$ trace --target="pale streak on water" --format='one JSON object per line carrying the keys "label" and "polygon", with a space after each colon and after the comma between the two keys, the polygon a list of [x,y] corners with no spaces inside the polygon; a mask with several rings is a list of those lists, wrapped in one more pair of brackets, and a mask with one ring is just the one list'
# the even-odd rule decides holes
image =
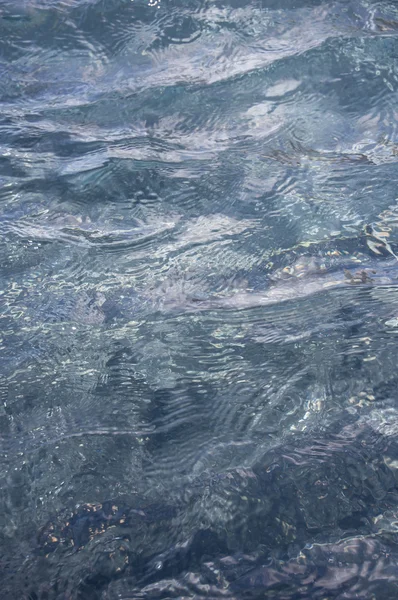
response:
{"label": "pale streak on water", "polygon": [[157,0],[0,0],[0,578],[3,597],[12,600],[113,600],[170,598],[393,599],[398,598],[398,447],[397,374],[398,294],[397,99],[398,5],[392,0]]}

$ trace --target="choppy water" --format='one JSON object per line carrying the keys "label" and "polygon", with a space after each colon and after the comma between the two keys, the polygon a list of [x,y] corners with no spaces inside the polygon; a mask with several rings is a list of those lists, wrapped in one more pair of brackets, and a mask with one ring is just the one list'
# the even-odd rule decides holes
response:
{"label": "choppy water", "polygon": [[8,600],[120,600],[168,598],[393,599],[398,598],[398,260],[398,59],[398,7],[395,0],[133,0],[0,0],[0,594]]}

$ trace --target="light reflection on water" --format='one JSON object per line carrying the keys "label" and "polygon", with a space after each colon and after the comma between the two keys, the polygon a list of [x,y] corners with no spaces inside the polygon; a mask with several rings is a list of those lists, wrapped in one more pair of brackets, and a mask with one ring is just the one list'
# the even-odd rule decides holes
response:
{"label": "light reflection on water", "polygon": [[112,600],[118,598],[331,598],[397,598],[397,337],[398,329],[396,62],[398,14],[395,2],[302,0],[230,1],[3,0],[0,7],[0,367],[0,565],[5,598],[32,600]]}

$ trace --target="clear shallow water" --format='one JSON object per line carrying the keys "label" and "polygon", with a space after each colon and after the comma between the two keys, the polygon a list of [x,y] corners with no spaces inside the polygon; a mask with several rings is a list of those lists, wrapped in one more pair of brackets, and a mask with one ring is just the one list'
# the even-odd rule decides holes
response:
{"label": "clear shallow water", "polygon": [[398,10],[393,1],[186,2],[5,0],[0,3],[0,305],[1,309],[0,446],[0,565],[3,597],[34,600],[100,600],[166,598],[397,598],[398,588],[398,465],[397,358],[398,311],[397,96]]}

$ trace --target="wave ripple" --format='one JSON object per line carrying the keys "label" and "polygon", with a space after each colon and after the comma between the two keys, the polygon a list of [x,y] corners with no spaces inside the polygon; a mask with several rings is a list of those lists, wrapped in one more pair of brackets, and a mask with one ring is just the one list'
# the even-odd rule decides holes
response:
{"label": "wave ripple", "polygon": [[118,598],[336,598],[397,598],[397,520],[398,202],[397,64],[398,10],[395,0],[258,0],[1,0],[0,9],[0,557],[3,595],[11,600],[110,600]]}

